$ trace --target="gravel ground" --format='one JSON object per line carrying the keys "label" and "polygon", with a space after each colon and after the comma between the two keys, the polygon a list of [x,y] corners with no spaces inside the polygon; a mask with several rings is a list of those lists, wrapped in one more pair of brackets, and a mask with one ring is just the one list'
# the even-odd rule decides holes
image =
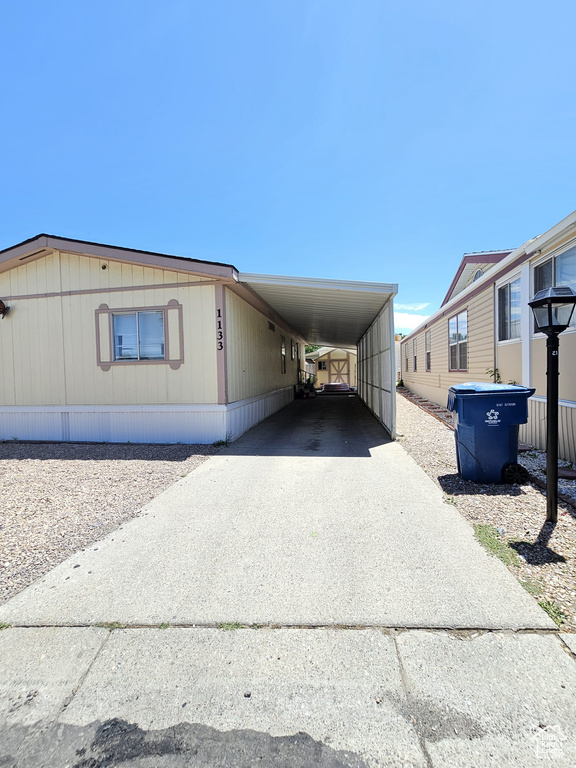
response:
{"label": "gravel ground", "polygon": [[[546,500],[541,490],[533,485],[484,485],[462,480],[457,473],[454,433],[448,426],[399,393],[397,397],[397,427],[401,444],[445,493],[447,503],[451,503],[472,525],[485,524],[497,529],[496,538],[510,547],[503,547],[505,555],[516,560],[516,564],[508,564],[509,569],[539,602],[549,601],[559,608],[566,617],[562,626],[563,631],[576,632],[576,510],[568,505],[560,504],[557,527],[545,526]],[[531,452],[530,461],[536,461],[535,456],[543,452]]]}
{"label": "gravel ground", "polygon": [[[518,459],[521,464],[544,485],[546,484],[546,452],[533,448],[526,452],[520,453]],[[570,480],[558,478],[558,487],[559,493],[566,497],[576,506],[576,480]],[[567,461],[559,460],[558,463],[559,468],[564,467],[572,469],[572,464]]]}
{"label": "gravel ground", "polygon": [[0,443],[0,600],[4,601],[24,588],[75,552],[98,540],[124,522],[137,515],[142,506],[195,468],[209,456],[219,451],[217,447],[202,445],[32,444],[31,443]]}

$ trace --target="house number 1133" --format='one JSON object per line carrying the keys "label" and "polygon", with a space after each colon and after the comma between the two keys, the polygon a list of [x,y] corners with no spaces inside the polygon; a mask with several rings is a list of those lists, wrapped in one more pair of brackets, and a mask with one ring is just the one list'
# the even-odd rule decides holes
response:
{"label": "house number 1133", "polygon": [[223,322],[221,309],[217,309],[217,350],[221,352],[224,348]]}

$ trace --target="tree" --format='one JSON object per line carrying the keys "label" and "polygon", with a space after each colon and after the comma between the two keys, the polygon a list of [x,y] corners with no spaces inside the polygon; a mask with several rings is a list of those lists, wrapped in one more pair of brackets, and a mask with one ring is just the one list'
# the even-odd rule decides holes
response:
{"label": "tree", "polygon": [[305,348],[305,354],[309,354],[319,349],[320,349],[321,345],[306,345]]}

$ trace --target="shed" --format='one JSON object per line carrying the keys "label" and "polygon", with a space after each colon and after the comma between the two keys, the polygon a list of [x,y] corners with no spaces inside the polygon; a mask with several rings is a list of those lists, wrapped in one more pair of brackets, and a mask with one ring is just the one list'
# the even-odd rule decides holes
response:
{"label": "shed", "polygon": [[314,361],[317,386],[323,387],[326,384],[344,384],[355,388],[357,385],[357,354],[356,349],[347,349],[328,347],[321,347],[311,354],[307,354],[307,360]]}

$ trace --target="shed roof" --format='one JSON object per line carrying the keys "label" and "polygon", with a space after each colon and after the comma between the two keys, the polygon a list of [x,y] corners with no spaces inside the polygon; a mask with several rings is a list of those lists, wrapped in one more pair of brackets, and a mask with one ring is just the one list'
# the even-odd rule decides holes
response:
{"label": "shed roof", "polygon": [[304,338],[310,343],[334,347],[354,347],[386,304],[396,295],[398,288],[396,284],[338,280],[302,277],[294,277],[240,273],[239,280],[246,285],[277,311]]}

